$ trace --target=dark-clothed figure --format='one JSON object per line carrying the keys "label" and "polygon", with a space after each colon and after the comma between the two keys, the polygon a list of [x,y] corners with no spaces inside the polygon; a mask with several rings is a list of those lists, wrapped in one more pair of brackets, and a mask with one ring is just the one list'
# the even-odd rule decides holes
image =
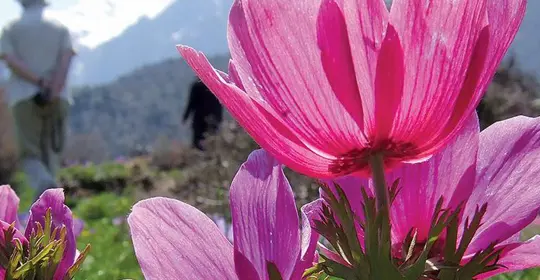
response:
{"label": "dark-clothed figure", "polygon": [[184,124],[192,114],[193,115],[192,124],[193,135],[192,142],[192,147],[200,150],[204,150],[202,144],[207,135],[216,133],[222,121],[223,109],[219,101],[209,89],[199,79],[192,85],[188,103],[183,118]]}

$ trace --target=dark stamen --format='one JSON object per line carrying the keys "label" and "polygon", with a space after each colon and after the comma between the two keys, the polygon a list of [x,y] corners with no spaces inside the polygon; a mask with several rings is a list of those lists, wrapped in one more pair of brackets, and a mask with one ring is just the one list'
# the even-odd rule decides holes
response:
{"label": "dark stamen", "polygon": [[366,169],[368,165],[368,160],[369,156],[378,153],[383,154],[385,163],[389,163],[401,159],[405,159],[414,155],[417,153],[417,147],[413,143],[407,142],[399,142],[389,139],[379,140],[365,148],[352,150],[342,155],[337,159],[333,163],[329,168],[329,171],[334,174],[352,173],[359,170]]}

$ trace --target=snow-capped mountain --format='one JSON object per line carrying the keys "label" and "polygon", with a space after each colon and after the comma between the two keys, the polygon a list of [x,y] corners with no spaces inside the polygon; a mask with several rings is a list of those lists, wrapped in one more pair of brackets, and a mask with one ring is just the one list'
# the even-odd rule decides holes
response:
{"label": "snow-capped mountain", "polygon": [[211,56],[228,52],[226,37],[226,26],[229,10],[232,4],[232,0],[177,0],[160,14],[153,18],[143,17],[116,37],[92,49],[81,47],[72,78],[72,84],[76,85],[85,84],[98,84],[110,82],[122,75],[148,64],[155,63],[173,57],[179,57],[175,48],[175,44],[186,44],[203,51]]}
{"label": "snow-capped mountain", "polygon": [[[175,44],[186,44],[201,50],[210,56],[228,53],[226,38],[226,27],[229,10],[234,0],[175,0],[169,7],[153,18],[144,17],[116,37],[92,49],[82,47],[72,79],[73,84],[98,84],[110,82],[122,75],[148,64],[155,63],[171,57],[179,57],[175,48]],[[538,36],[540,27],[540,0],[528,1],[528,10],[523,24],[510,50],[508,55],[515,55],[519,66],[524,70],[540,77],[540,36]]]}

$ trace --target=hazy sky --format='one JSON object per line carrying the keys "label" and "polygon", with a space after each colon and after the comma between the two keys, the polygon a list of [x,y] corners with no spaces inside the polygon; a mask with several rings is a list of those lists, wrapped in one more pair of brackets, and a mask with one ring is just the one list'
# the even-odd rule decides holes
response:
{"label": "hazy sky", "polygon": [[[60,21],[68,26],[79,38],[79,43],[89,47],[93,47],[119,34],[128,26],[134,23],[142,16],[146,16],[153,17],[175,0],[64,0],[49,0],[50,5],[47,12],[47,15]],[[2,27],[8,22],[18,16],[21,10],[16,0],[0,0],[0,27]]]}

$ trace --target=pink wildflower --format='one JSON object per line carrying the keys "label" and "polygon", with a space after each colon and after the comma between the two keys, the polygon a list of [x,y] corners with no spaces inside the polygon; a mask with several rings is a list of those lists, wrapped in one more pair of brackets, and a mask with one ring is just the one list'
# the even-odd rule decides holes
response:
{"label": "pink wildflower", "polygon": [[[6,247],[4,235],[5,231],[9,229],[11,224],[14,224],[15,238],[19,240],[22,244],[28,244],[32,234],[38,230],[38,222],[43,230],[46,228],[45,221],[46,212],[50,210],[52,221],[52,229],[57,228],[59,233],[62,227],[66,227],[66,242],[64,251],[62,255],[62,259],[54,271],[54,280],[63,279],[70,268],[76,262],[76,243],[73,222],[72,212],[64,203],[64,194],[62,189],[51,189],[44,192],[31,208],[29,218],[23,234],[19,229],[21,228],[17,213],[19,205],[19,199],[16,194],[8,185],[0,186],[0,249]],[[0,279],[3,279],[5,271],[0,265]]]}
{"label": "pink wildflower", "polygon": [[312,266],[315,256],[315,247],[318,235],[312,233],[309,222],[305,221],[302,232],[299,229],[299,221],[292,190],[282,170],[281,165],[264,151],[260,150],[252,153],[233,180],[230,191],[230,199],[234,237],[234,247],[227,239],[212,220],[194,207],[176,200],[164,198],[154,198],[140,202],[133,207],[133,211],[128,218],[136,254],[146,280],[210,279],[270,279],[270,275],[280,274],[282,279],[300,279],[304,270]]}
{"label": "pink wildflower", "polygon": [[419,162],[427,159],[447,143],[478,104],[497,67],[515,35],[525,12],[526,0],[442,0],[436,1],[394,0],[390,12],[382,0],[271,0],[236,0],[230,13],[228,35],[232,58],[228,76],[215,70],[202,54],[186,46],[179,46],[178,50],[201,79],[221,101],[238,121],[262,147],[286,165],[301,173],[322,179],[356,173],[369,174],[367,159],[372,153],[383,153],[387,169],[403,162]]}
{"label": "pink wildflower", "polygon": [[[500,266],[497,270],[480,275],[481,279],[501,273],[540,266],[540,238],[535,237],[525,242],[520,241],[520,231],[534,221],[540,209],[540,166],[537,161],[540,156],[540,118],[516,117],[493,125],[480,133],[477,118],[472,119],[447,147],[428,161],[417,164],[405,164],[387,176],[387,180],[390,184],[399,178],[400,190],[391,207],[391,215],[393,254],[398,259],[404,254],[403,245],[409,232],[416,234],[416,247],[414,253],[418,252],[426,242],[436,204],[440,198],[444,198],[443,208],[456,209],[460,203],[465,202],[458,238],[462,236],[466,218],[471,222],[476,211],[484,206],[486,211],[479,227],[464,253],[463,262],[465,263],[477,253],[494,245],[496,250],[501,249],[500,259],[493,261]],[[340,178],[335,181],[344,191],[355,213],[363,220],[361,186],[367,186],[370,193],[374,185],[372,181],[356,177],[349,176]],[[445,241],[444,236],[434,247],[429,257],[434,264],[442,258]],[[312,222],[320,218],[322,199],[313,203],[318,210],[309,213]],[[359,240],[363,240],[363,231],[358,227]],[[340,258],[332,254],[328,254],[334,258]],[[333,188],[333,182],[327,182]]]}

